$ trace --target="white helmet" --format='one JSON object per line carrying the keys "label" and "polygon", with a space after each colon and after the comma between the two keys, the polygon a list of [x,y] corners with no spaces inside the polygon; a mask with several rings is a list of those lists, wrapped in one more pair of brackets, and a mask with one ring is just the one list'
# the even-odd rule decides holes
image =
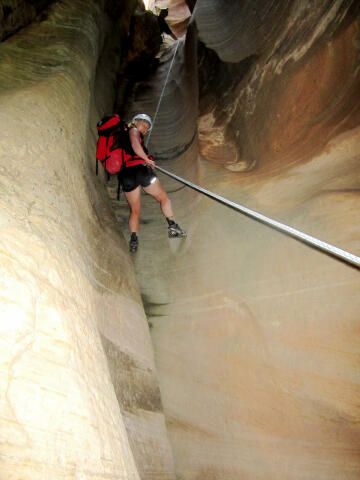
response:
{"label": "white helmet", "polygon": [[152,128],[152,122],[151,117],[146,114],[142,113],[135,115],[132,120],[132,124],[133,122],[134,124],[135,120],[142,120],[146,121],[149,125],[149,132]]}

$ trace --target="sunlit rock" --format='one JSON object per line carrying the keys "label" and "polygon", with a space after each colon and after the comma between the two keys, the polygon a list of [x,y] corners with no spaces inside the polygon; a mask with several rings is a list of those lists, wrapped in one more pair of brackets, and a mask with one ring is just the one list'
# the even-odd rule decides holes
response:
{"label": "sunlit rock", "polygon": [[[116,65],[103,62],[95,75],[100,51],[109,59],[112,50],[103,45],[106,34],[112,27],[97,2],[72,0],[53,3],[46,16],[26,27],[0,44],[0,119],[2,135],[0,143],[1,209],[1,322],[0,469],[2,478],[31,479],[89,478],[106,479],[174,478],[172,456],[168,441],[148,327],[127,246],[110,209],[105,190],[103,173],[96,179],[94,161],[96,122],[106,106],[114,104],[114,91],[109,81],[108,88],[96,92],[96,110],[94,98],[94,84],[99,88],[113,78]],[[124,19],[117,23],[119,36],[124,23]]]}

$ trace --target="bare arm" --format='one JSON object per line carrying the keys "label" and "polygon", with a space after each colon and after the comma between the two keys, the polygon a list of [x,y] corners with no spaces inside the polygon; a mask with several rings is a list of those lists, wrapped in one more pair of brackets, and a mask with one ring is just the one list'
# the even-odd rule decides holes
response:
{"label": "bare arm", "polygon": [[136,127],[132,128],[131,127],[129,134],[132,148],[137,156],[144,159],[146,163],[147,164],[153,168],[155,166],[155,162],[149,158],[147,154],[145,152],[141,144],[140,135],[140,133]]}

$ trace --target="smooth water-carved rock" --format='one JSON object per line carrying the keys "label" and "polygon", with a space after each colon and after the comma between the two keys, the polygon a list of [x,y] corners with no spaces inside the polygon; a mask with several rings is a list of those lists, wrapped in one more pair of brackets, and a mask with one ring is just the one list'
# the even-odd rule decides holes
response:
{"label": "smooth water-carved rock", "polygon": [[[2,347],[1,445],[3,474],[10,478],[175,478],[162,408],[165,412],[177,477],[188,480],[289,479],[356,479],[360,476],[358,413],[358,272],[162,176],[180,224],[189,231],[187,240],[170,239],[157,202],[144,195],[139,250],[132,260],[104,196],[104,178],[94,179],[93,163],[95,132],[87,130],[113,103],[125,45],[108,46],[106,38],[126,39],[132,6],[106,2],[107,16],[117,5],[119,17],[106,18],[96,2],[78,1],[55,3],[49,17],[20,31],[1,45],[1,157]],[[359,170],[359,73],[357,65],[359,38],[359,7],[356,1],[318,2],[225,2],[210,0],[187,1],[195,13],[195,23],[181,42],[149,144],[162,166],[209,189],[359,255],[359,231],[353,214],[358,210]],[[128,101],[120,101],[125,119],[140,110],[154,115],[174,51],[170,50],[131,86]],[[120,202],[112,202],[121,225],[127,233],[128,207],[123,196]],[[145,305],[155,349],[154,360],[141,299]],[[168,7],[181,8],[185,3],[174,0]],[[134,260],[142,297],[132,270]],[[203,158],[198,157],[197,137]],[[196,28],[203,45],[199,47]]]}
{"label": "smooth water-carved rock", "polygon": [[[52,4],[46,19],[33,23],[0,44],[0,118],[2,137],[0,144],[1,210],[1,373],[0,417],[1,473],[2,478],[26,479],[89,478],[105,479],[174,478],[172,458],[166,432],[148,327],[127,246],[110,210],[104,187],[104,174],[96,179],[94,170],[95,128],[99,113],[95,108],[93,88],[97,63],[106,31],[103,12],[96,1],[71,0]],[[99,109],[114,102],[113,90],[109,88],[96,94]],[[103,63],[96,86],[103,85],[108,77]],[[122,377],[116,372],[122,368]]]}
{"label": "smooth water-carved rock", "polygon": [[[173,242],[167,239],[157,205],[145,196],[143,214],[147,224],[141,226],[141,245],[136,266],[150,323],[161,390],[178,475],[185,479],[312,479],[356,479],[360,473],[357,399],[359,392],[356,331],[358,327],[358,271],[252,221],[162,176],[172,199],[178,220],[190,233],[185,241]],[[182,158],[161,162],[164,167],[215,192],[359,255],[360,243],[354,213],[358,208],[359,170],[357,159],[359,155],[359,73],[357,67],[359,30],[358,5],[354,2],[278,3],[228,3],[203,0],[197,5],[199,38],[217,53],[200,48],[200,95],[199,144],[203,158],[197,158],[195,150],[189,150]],[[159,112],[160,119],[172,119],[170,89]],[[165,125],[153,139],[154,148],[160,150],[163,142],[170,143]],[[196,73],[189,71],[187,78],[196,81]],[[146,97],[141,105],[151,104]],[[125,224],[125,215],[117,214]]]}
{"label": "smooth water-carved rock", "polygon": [[0,6],[0,41],[1,41],[14,34],[19,30],[29,24],[38,16],[38,21],[41,21],[47,17],[46,8],[55,0],[4,0]]}

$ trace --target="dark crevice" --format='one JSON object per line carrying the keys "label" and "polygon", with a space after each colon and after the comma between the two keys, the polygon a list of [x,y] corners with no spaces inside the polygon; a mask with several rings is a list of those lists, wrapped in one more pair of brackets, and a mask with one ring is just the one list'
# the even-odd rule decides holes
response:
{"label": "dark crevice", "polygon": [[0,18],[2,17],[2,21],[0,23],[0,42],[4,42],[34,21],[40,22],[46,20],[48,15],[47,13],[49,8],[56,0],[27,0],[17,7],[6,5],[0,5],[0,10],[2,10],[2,14]]}
{"label": "dark crevice", "polygon": [[199,111],[201,116],[213,110],[217,110],[217,122],[221,123],[222,111],[225,105],[229,102],[229,98],[234,92],[239,83],[249,71],[258,58],[258,55],[252,55],[237,63],[224,62],[220,60],[216,52],[206,47],[203,43],[199,42],[198,51],[199,90]]}

